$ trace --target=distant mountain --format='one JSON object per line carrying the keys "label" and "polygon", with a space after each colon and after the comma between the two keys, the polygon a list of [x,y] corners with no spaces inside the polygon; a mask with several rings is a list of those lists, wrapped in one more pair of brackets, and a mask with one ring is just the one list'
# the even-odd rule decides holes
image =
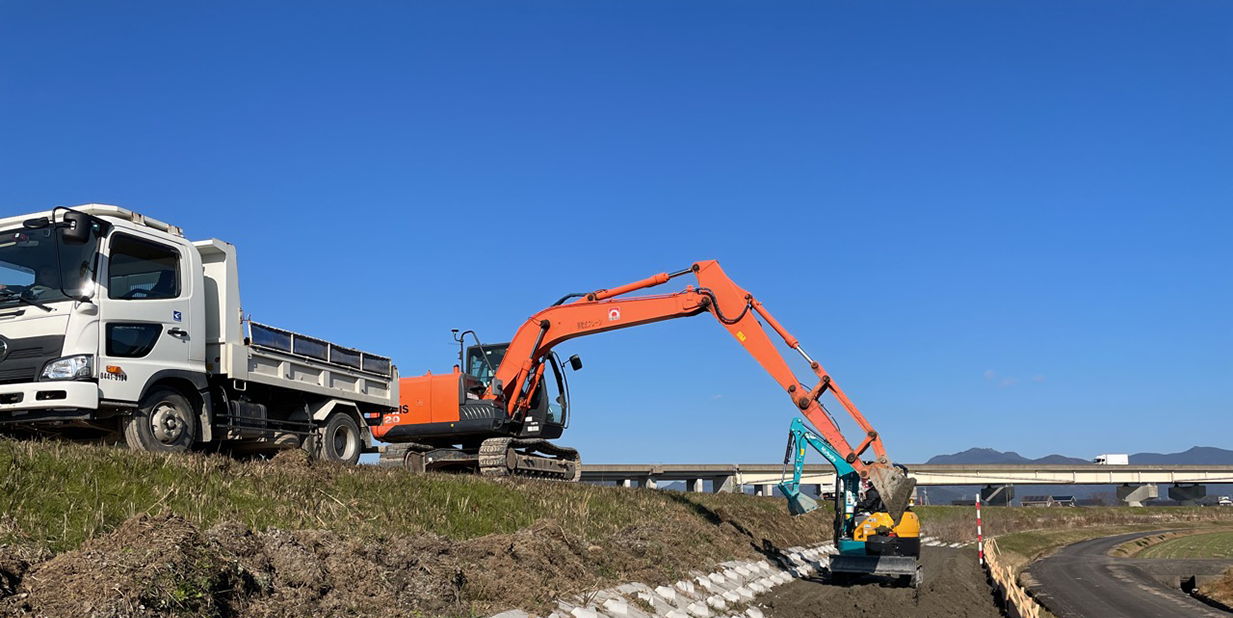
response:
{"label": "distant mountain", "polygon": [[1032,463],[1043,464],[1087,464],[1092,461],[1083,459],[1065,456],[1057,454],[1052,454],[1032,461]]}
{"label": "distant mountain", "polygon": [[1130,455],[1129,460],[1131,464],[1153,465],[1176,464],[1215,465],[1233,465],[1233,451],[1214,447],[1200,447],[1196,446],[1184,452],[1171,454],[1141,453]]}
{"label": "distant mountain", "polygon": [[[1090,459],[1077,458],[1054,454],[1036,459],[1028,459],[1015,452],[1002,452],[988,448],[973,448],[959,453],[935,456],[925,463],[930,464],[1084,464],[1091,463]],[[1182,465],[1233,465],[1233,451],[1214,447],[1194,447],[1184,452],[1167,454],[1153,453],[1141,453],[1129,455],[1130,464],[1155,465],[1177,464]]]}
{"label": "distant mountain", "polygon": [[[935,456],[925,463],[934,464],[1090,464],[1091,460],[1054,454],[1031,461],[1015,452],[1002,452],[987,448],[974,448],[959,453]],[[1181,453],[1141,453],[1129,455],[1130,464],[1153,465],[1233,465],[1233,451],[1214,447],[1194,447]],[[1090,485],[1021,485],[1015,487],[1017,500],[1026,495],[1075,495],[1081,499],[1096,500],[1111,505],[1116,503],[1113,486]],[[932,504],[948,504],[956,500],[971,500],[978,488],[967,486],[922,487],[925,492],[923,499]],[[1216,484],[1207,486],[1209,502],[1217,496],[1233,494],[1233,485]],[[1161,502],[1167,499],[1167,486],[1160,485]]]}
{"label": "distant mountain", "polygon": [[1030,459],[1025,458],[1014,452],[1002,452],[987,448],[973,448],[962,452],[949,455],[941,455],[933,457],[925,463],[930,464],[1019,464],[1032,463]]}
{"label": "distant mountain", "polygon": [[1034,460],[1026,458],[1015,452],[1002,452],[987,448],[973,448],[962,452],[949,455],[939,455],[928,460],[926,464],[1069,464],[1078,464],[1091,463],[1087,460],[1063,456],[1056,454],[1050,455]]}

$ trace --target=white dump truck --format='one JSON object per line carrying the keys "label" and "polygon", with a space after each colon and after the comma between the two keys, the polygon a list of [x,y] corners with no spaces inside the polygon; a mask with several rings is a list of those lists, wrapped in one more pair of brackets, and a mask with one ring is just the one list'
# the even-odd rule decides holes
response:
{"label": "white dump truck", "polygon": [[398,404],[398,374],[390,359],[246,320],[241,310],[235,247],[219,240],[188,241],[179,228],[116,206],[92,204],[0,219],[0,434],[54,435],[77,440],[123,441],[135,450],[180,451],[204,445],[236,453],[266,453],[300,446],[322,458],[352,463],[373,447],[370,428]]}

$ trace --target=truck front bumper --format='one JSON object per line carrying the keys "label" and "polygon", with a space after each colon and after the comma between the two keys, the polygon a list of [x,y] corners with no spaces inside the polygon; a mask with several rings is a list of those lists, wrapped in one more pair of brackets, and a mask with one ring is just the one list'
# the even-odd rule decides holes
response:
{"label": "truck front bumper", "polygon": [[34,412],[61,411],[75,411],[88,414],[98,409],[99,401],[99,389],[95,382],[64,381],[62,382],[41,382],[0,385],[0,422],[22,422],[26,414]]}

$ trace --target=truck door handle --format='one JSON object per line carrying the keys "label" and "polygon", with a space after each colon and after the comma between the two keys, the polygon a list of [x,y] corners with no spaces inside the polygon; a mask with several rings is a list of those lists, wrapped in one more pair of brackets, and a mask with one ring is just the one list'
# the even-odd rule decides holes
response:
{"label": "truck door handle", "polygon": [[179,337],[188,336],[188,332],[184,330],[177,327],[173,327],[166,332],[172,336]]}

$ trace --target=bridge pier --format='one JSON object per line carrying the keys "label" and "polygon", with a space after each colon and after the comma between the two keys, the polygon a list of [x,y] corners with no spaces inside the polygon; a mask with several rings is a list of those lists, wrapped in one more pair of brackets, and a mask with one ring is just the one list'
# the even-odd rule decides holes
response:
{"label": "bridge pier", "polygon": [[736,491],[735,477],[730,475],[726,476],[715,477],[712,481],[712,493],[732,493]]}
{"label": "bridge pier", "polygon": [[1014,496],[1014,487],[1011,485],[987,485],[980,490],[981,502],[988,506],[1009,506],[1013,500]]}
{"label": "bridge pier", "polygon": [[1168,490],[1168,495],[1170,499],[1178,501],[1181,506],[1198,506],[1198,501],[1207,496],[1207,491],[1205,485],[1196,484],[1184,485],[1179,484],[1171,486]]}
{"label": "bridge pier", "polygon": [[625,479],[621,482],[621,486],[629,488],[642,488],[655,489],[657,486],[655,479],[648,476],[649,477],[629,478]]}
{"label": "bridge pier", "polygon": [[686,480],[686,492],[704,492],[704,480],[699,478],[695,478]]}
{"label": "bridge pier", "polygon": [[1116,488],[1117,498],[1126,503],[1127,506],[1138,507],[1144,506],[1144,502],[1157,498],[1159,496],[1158,487],[1154,484],[1134,485],[1124,484]]}
{"label": "bridge pier", "polygon": [[769,485],[761,484],[759,485],[755,485],[755,491],[754,495],[762,497],[769,497],[774,495],[774,485]]}

